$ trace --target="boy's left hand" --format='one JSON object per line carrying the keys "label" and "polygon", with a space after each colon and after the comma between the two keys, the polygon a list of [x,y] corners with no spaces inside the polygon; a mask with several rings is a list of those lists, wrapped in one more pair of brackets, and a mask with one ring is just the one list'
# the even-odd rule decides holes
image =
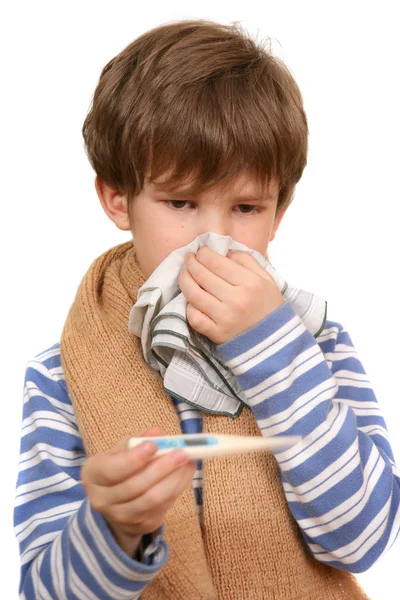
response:
{"label": "boy's left hand", "polygon": [[228,253],[226,258],[206,246],[202,246],[196,254],[188,253],[185,257],[185,268],[179,276],[179,285],[187,301],[187,318],[191,327],[217,344],[223,344],[251,328],[284,303],[284,299],[271,275],[263,270],[255,258],[246,252],[237,251]]}

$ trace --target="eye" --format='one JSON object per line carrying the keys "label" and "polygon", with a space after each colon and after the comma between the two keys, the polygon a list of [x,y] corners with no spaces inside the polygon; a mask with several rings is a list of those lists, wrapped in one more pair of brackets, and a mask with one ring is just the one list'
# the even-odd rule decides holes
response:
{"label": "eye", "polygon": [[238,205],[237,208],[244,209],[239,211],[243,214],[251,214],[254,212],[260,212],[260,207],[256,206],[257,205],[242,204],[240,205]]}
{"label": "eye", "polygon": [[165,203],[166,205],[170,206],[170,207],[178,210],[184,208],[187,203],[188,205],[188,201],[178,200],[166,200]]}

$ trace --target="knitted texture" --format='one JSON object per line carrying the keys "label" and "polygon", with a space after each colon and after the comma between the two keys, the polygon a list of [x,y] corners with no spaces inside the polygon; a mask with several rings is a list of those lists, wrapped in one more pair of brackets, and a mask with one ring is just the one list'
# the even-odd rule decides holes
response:
{"label": "knitted texture", "polygon": [[[165,523],[165,538],[170,548],[170,556],[165,566],[140,596],[145,600],[253,600],[368,599],[353,575],[316,561],[305,544],[299,529],[289,510],[282,487],[278,465],[272,454],[262,453],[217,458],[203,462],[203,528],[200,527],[192,488],[188,486],[167,513]],[[61,339],[61,357],[67,385],[87,454],[92,455],[112,448],[125,434],[137,435],[156,425],[161,425],[168,436],[182,433],[172,399],[163,390],[161,378],[143,361],[140,340],[128,331],[129,313],[145,280],[138,264],[132,241],[109,250],[95,260],[82,280],[64,326]],[[203,413],[203,432],[239,435],[261,435],[250,409],[245,408],[237,419]]]}

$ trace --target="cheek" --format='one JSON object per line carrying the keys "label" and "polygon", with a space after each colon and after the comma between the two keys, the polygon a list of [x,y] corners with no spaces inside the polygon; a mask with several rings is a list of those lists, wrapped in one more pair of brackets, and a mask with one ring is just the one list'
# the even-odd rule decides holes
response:
{"label": "cheek", "polygon": [[171,228],[160,226],[160,224],[154,224],[154,226],[141,227],[137,228],[134,240],[140,265],[145,276],[149,277],[151,274],[174,250],[187,244],[192,240],[181,239],[179,232],[172,232]]}
{"label": "cheek", "polygon": [[272,219],[268,219],[262,226],[261,228],[254,232],[253,238],[253,248],[259,252],[264,255],[266,254],[269,242],[271,242],[274,237],[274,230],[273,225],[274,223]]}
{"label": "cheek", "polygon": [[266,253],[270,236],[270,231],[267,226],[267,228],[261,228],[258,230],[246,231],[246,229],[238,232],[237,236],[231,236],[237,241],[245,245],[249,248],[257,251],[263,255]]}

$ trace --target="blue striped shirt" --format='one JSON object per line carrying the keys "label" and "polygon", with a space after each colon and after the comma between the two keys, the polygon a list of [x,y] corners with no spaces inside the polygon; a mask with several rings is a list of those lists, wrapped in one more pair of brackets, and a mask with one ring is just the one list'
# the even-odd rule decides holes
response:
{"label": "blue striped shirt", "polygon": [[[245,333],[217,347],[218,354],[237,379],[263,435],[288,434],[301,435],[303,439],[291,449],[276,454],[287,502],[309,549],[316,559],[335,567],[357,573],[366,570],[394,544],[400,527],[400,473],[395,464],[385,423],[373,391],[347,331],[339,323],[328,321],[316,340],[308,331],[289,303],[285,303]],[[115,542],[102,515],[89,506],[80,478],[80,470],[85,458],[85,452],[68,393],[60,358],[60,345],[56,344],[29,362],[26,369],[20,462],[15,509],[15,529],[21,553],[20,598],[68,599],[137,599],[168,559],[168,549],[161,530],[147,537],[141,561],[127,556]],[[183,433],[197,433],[202,431],[201,412],[174,398]],[[202,465],[200,460],[192,482],[197,504],[201,513]]]}

